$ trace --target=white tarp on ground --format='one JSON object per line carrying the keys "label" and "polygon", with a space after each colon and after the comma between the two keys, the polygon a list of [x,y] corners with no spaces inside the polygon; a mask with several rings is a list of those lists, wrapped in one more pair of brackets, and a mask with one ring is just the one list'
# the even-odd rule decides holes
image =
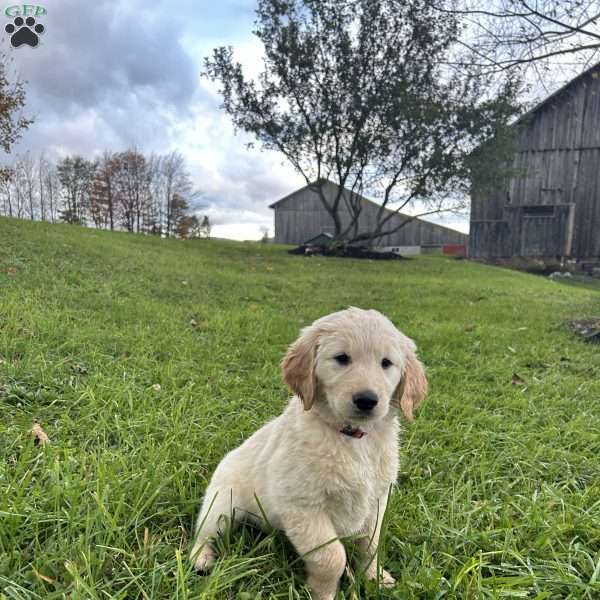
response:
{"label": "white tarp on ground", "polygon": [[386,247],[382,247],[375,249],[378,251],[389,252],[393,252],[399,254],[403,256],[412,256],[416,255],[421,254],[421,246],[388,246]]}

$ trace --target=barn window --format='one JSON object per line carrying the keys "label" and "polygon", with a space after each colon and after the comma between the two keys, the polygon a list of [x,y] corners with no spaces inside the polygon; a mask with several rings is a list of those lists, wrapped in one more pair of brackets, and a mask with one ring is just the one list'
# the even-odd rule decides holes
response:
{"label": "barn window", "polygon": [[563,190],[559,188],[540,188],[540,204],[547,205],[560,204],[562,200],[562,194]]}
{"label": "barn window", "polygon": [[523,206],[523,216],[528,217],[554,217],[554,205],[530,205],[528,206]]}

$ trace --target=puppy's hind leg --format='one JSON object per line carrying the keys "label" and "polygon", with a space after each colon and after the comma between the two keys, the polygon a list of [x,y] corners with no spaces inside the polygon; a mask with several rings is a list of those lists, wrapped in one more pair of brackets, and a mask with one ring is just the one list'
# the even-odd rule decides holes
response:
{"label": "puppy's hind leg", "polygon": [[215,564],[217,556],[214,546],[214,541],[217,536],[224,531],[229,522],[232,528],[239,522],[239,516],[235,512],[233,506],[233,490],[215,490],[208,488],[195,527],[195,539],[190,558],[195,570],[199,572],[209,572]]}

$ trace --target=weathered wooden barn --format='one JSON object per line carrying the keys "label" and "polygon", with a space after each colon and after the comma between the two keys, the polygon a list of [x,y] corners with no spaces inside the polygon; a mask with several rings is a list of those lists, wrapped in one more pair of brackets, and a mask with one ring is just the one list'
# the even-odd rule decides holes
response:
{"label": "weathered wooden barn", "polygon": [[600,63],[580,75],[546,99],[519,120],[515,127],[516,142],[513,163],[502,183],[492,187],[474,184],[472,191],[469,254],[471,258],[500,259],[520,257],[559,260],[570,258],[582,263],[596,263],[600,257]]}
{"label": "weathered wooden barn", "polygon": [[[322,234],[334,234],[333,221],[321,202],[318,192],[307,185],[282,198],[269,206],[274,210],[275,222],[275,243],[302,244]],[[377,242],[377,247],[391,249],[406,254],[428,251],[442,250],[444,246],[467,246],[469,236],[456,230],[419,219],[413,219],[394,233],[380,238]],[[359,196],[362,208],[358,223],[358,233],[373,231],[379,205],[363,196]],[[325,181],[323,191],[327,199],[331,201],[335,198],[338,188],[334,182]],[[351,222],[350,212],[342,200],[339,213],[343,228]],[[393,229],[402,222],[411,218],[401,213],[397,213],[391,219],[385,229]],[[344,190],[344,194],[349,197],[350,191]]]}

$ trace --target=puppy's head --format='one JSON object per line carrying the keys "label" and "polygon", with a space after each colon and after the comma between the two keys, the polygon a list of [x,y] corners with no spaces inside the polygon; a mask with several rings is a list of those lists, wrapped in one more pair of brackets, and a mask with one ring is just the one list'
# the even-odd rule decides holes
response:
{"label": "puppy's head", "polygon": [[427,382],[422,364],[416,357],[414,342],[397,330],[389,319],[377,311],[351,308],[318,319],[310,326],[302,330],[300,337],[290,346],[282,363],[283,377],[292,391],[300,397],[307,411],[316,403],[320,410],[326,410],[339,422],[357,424],[380,419],[388,415],[393,408],[399,407],[407,420],[412,420],[414,410],[426,396]]}

